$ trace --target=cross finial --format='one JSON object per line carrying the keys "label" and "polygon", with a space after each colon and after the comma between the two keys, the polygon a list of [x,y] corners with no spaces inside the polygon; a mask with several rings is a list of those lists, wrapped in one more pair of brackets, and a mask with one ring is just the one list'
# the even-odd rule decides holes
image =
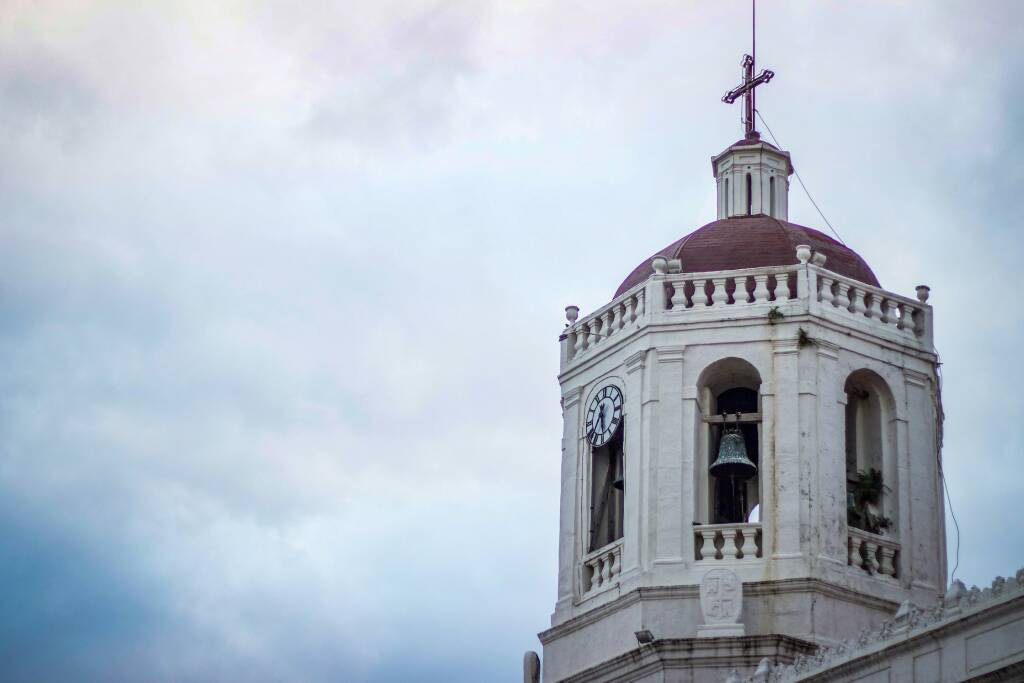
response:
{"label": "cross finial", "polygon": [[743,69],[743,82],[725,94],[721,100],[729,105],[742,95],[744,101],[743,120],[745,131],[745,137],[750,138],[759,137],[755,127],[755,90],[757,86],[768,82],[774,77],[774,72],[767,70],[763,70],[755,76],[756,36],[756,0],[752,0],[752,54],[744,55],[741,65]]}

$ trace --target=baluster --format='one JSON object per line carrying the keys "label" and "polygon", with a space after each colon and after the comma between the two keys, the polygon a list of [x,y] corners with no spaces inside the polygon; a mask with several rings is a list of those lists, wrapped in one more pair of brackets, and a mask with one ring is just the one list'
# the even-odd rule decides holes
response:
{"label": "baluster", "polygon": [[671,299],[673,309],[684,309],[687,305],[687,298],[685,292],[686,281],[672,282],[674,289]]}
{"label": "baluster", "polygon": [[847,311],[851,310],[852,300],[852,296],[851,287],[846,283],[838,282],[837,287],[836,301],[835,302],[838,307]]}
{"label": "baluster", "polygon": [[624,311],[622,321],[622,326],[625,327],[629,325],[634,319],[633,297],[628,297],[624,303]]}
{"label": "baluster", "polygon": [[606,555],[601,558],[602,581],[602,585],[610,582],[612,566],[611,555]]}
{"label": "baluster", "polygon": [[835,281],[831,278],[820,276],[819,281],[821,284],[819,295],[819,300],[824,304],[828,306],[834,305],[834,297],[832,291],[832,286]]}
{"label": "baluster", "polygon": [[754,300],[752,294],[752,290],[747,286],[753,284],[752,277],[744,277],[738,279],[737,284],[738,291],[740,291],[742,299],[736,299],[735,294],[734,295],[734,300],[744,303],[752,303]]}
{"label": "baluster", "polygon": [[566,333],[567,341],[567,360],[571,360],[576,356],[577,352],[576,348],[577,346],[577,335],[575,330],[571,329]]}
{"label": "baluster", "polygon": [[881,546],[880,549],[881,556],[880,571],[883,575],[895,577],[895,568],[894,563],[895,549],[887,546]]}
{"label": "baluster", "polygon": [[711,299],[708,295],[708,284],[712,281],[708,280],[693,280],[693,306],[711,306]]}
{"label": "baluster", "polygon": [[703,543],[700,550],[699,560],[711,559],[715,559],[716,551],[714,544],[715,536],[715,532],[710,530],[701,530],[700,533]]}
{"label": "baluster", "polygon": [[600,319],[596,317],[591,319],[589,325],[588,348],[592,348],[600,342]]}
{"label": "baluster", "polygon": [[882,321],[883,312],[881,305],[881,295],[877,293],[872,293],[870,306],[868,310],[870,319],[871,318],[878,321]]}
{"label": "baluster", "polygon": [[644,291],[640,290],[636,295],[635,320],[638,326],[642,321],[645,311],[645,302]]}
{"label": "baluster", "polygon": [[575,355],[579,355],[583,353],[587,347],[586,344],[588,336],[588,331],[585,323],[581,323],[577,329],[576,338]]}
{"label": "baluster", "polygon": [[740,529],[730,528],[722,529],[722,559],[729,557],[739,557],[736,552],[736,532]]}
{"label": "baluster", "polygon": [[903,313],[900,317],[900,329],[904,330],[915,336],[918,334],[918,326],[913,320],[913,306],[907,303],[900,304]]}
{"label": "baluster", "polygon": [[728,296],[726,289],[726,278],[714,278],[712,281],[714,289],[712,293],[711,302],[712,300],[711,306],[727,304]]}
{"label": "baluster", "polygon": [[756,303],[769,300],[769,293],[767,285],[768,278],[767,274],[754,275],[755,286],[753,294],[753,302]]}
{"label": "baluster", "polygon": [[604,313],[601,317],[602,325],[601,323],[601,328],[606,339],[607,338],[613,335],[615,330],[613,325],[614,317],[614,307]]}
{"label": "baluster", "polygon": [[883,315],[882,322],[887,324],[894,325],[898,324],[899,316],[898,305],[896,301],[886,298],[883,303]]}
{"label": "baluster", "polygon": [[853,307],[853,312],[859,316],[865,316],[867,309],[865,299],[866,295],[866,291],[859,287],[855,289],[851,288],[851,300]]}
{"label": "baluster", "polygon": [[878,544],[868,539],[865,543],[865,553],[867,565],[869,566],[871,573],[875,574],[879,572],[879,564],[877,556],[878,550]]}
{"label": "baluster", "polygon": [[848,563],[857,568],[863,568],[863,559],[861,551],[861,541],[858,537],[850,536],[849,539],[849,552]]}
{"label": "baluster", "polygon": [[732,541],[734,548],[734,556],[736,559],[740,559],[744,556],[743,549],[745,542],[745,536],[738,528],[733,530],[732,535]]}

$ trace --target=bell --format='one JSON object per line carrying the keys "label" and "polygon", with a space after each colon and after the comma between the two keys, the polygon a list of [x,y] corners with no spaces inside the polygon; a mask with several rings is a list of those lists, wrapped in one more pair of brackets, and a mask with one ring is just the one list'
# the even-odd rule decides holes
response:
{"label": "bell", "polygon": [[747,457],[744,439],[738,428],[735,426],[726,430],[721,439],[718,454],[715,461],[709,468],[712,475],[719,477],[726,477],[740,481],[744,481],[753,477],[757,471],[757,466]]}

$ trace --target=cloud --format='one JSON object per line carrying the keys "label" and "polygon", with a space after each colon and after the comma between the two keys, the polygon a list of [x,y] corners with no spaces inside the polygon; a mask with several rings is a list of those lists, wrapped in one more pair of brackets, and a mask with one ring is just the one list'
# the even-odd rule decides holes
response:
{"label": "cloud", "polygon": [[[0,570],[16,601],[0,626],[12,680],[512,680],[554,603],[560,423],[556,343],[564,304],[588,310],[603,303],[635,263],[713,217],[708,159],[736,137],[735,113],[716,101],[735,80],[747,37],[728,5],[395,2],[361,6],[262,4],[6,3],[0,17],[0,426]],[[892,290],[908,292],[924,278],[933,286],[938,341],[945,360],[946,468],[962,529],[961,576],[978,583],[1014,568],[1013,539],[995,538],[991,519],[1012,515],[1013,471],[1020,469],[1021,437],[1008,428],[1023,406],[1006,388],[1024,380],[1016,352],[1022,334],[1011,289],[1020,253],[1018,175],[1003,159],[1021,117],[1020,98],[1001,85],[1019,74],[1019,59],[1002,51],[1013,24],[991,9],[909,3],[856,7],[788,3],[761,14],[759,59],[779,74],[758,102],[832,221]],[[808,201],[793,191],[793,217],[820,226]],[[994,296],[1009,304],[1003,315],[978,302]]]}

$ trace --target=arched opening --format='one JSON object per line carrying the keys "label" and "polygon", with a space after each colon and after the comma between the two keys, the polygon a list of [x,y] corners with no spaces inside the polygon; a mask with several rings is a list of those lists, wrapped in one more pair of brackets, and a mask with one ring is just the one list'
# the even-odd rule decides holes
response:
{"label": "arched opening", "polygon": [[752,177],[750,173],[746,173],[746,215],[752,215]]}
{"label": "arched opening", "polygon": [[623,535],[624,497],[623,427],[620,427],[605,445],[591,448],[590,521],[588,552],[592,552],[621,539]]}
{"label": "arched opening", "polygon": [[849,526],[874,534],[891,535],[895,533],[895,518],[896,465],[891,446],[892,396],[885,381],[873,371],[863,369],[854,372],[847,378],[844,388],[846,396],[845,419],[845,444],[847,520]]}
{"label": "arched opening", "polygon": [[769,201],[770,205],[769,210],[771,217],[777,217],[776,210],[775,185],[775,179],[773,175],[769,179]]}
{"label": "arched opening", "polygon": [[[697,457],[699,501],[695,519],[698,523],[731,524],[759,521],[761,497],[760,483],[761,445],[760,375],[751,363],[738,358],[725,358],[714,363],[704,370],[698,382],[702,430]],[[722,467],[725,460],[739,467]]]}

